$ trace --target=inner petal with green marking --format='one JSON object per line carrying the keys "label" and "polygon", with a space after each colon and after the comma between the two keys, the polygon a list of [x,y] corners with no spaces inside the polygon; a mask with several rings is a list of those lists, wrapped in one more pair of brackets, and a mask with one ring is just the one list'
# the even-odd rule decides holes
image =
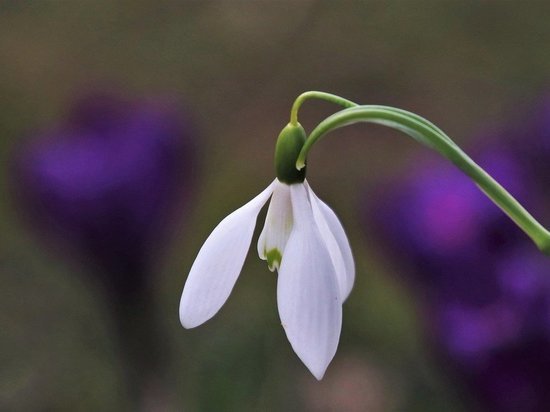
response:
{"label": "inner petal with green marking", "polygon": [[282,258],[282,254],[277,248],[267,251],[266,255],[268,266],[270,271],[274,271],[274,270],[279,268]]}
{"label": "inner petal with green marking", "polygon": [[285,247],[291,232],[293,224],[293,220],[292,207],[290,197],[290,186],[284,183],[277,182],[273,193],[266,217],[266,221],[258,241],[258,253],[261,259],[266,260],[271,271],[278,270],[283,256]]}

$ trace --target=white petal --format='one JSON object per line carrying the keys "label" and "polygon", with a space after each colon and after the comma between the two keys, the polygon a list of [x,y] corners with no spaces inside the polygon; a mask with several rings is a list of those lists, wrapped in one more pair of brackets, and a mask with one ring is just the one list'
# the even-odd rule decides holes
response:
{"label": "white petal", "polygon": [[258,242],[258,253],[261,259],[268,261],[269,269],[272,271],[279,268],[281,259],[292,228],[292,209],[290,195],[290,186],[277,180],[269,206],[264,227],[260,235]]}
{"label": "white petal", "polygon": [[318,226],[334,264],[340,289],[342,303],[346,300],[352,289],[355,277],[355,266],[350,244],[343,228],[338,218],[329,206],[317,197],[306,181],[306,185],[309,194],[315,220]]}
{"label": "white petal", "polygon": [[202,246],[192,266],[181,297],[179,313],[182,325],[186,328],[190,328],[200,325],[215,315],[228,298],[241,270],[248,251],[259,211],[267,201],[273,190],[274,182],[252,200],[223,219],[213,231]]}
{"label": "white petal", "polygon": [[295,352],[317,379],[322,378],[328,365],[334,356],[338,345],[342,320],[342,311],[339,288],[331,258],[315,222],[305,186],[301,184],[294,184],[290,186],[294,218],[294,225],[286,247],[279,274],[277,296],[280,317],[287,336]]}

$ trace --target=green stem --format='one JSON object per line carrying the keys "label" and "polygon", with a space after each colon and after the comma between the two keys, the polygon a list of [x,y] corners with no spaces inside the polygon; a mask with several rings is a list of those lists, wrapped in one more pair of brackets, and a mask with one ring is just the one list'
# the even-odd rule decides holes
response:
{"label": "green stem", "polygon": [[357,106],[357,104],[351,101],[332,94],[318,91],[309,91],[301,94],[295,101],[291,109],[290,123],[294,126],[298,126],[298,112],[300,107],[306,100],[314,98],[323,100],[331,102],[347,108]]}
{"label": "green stem", "polygon": [[[467,175],[474,180],[480,189],[516,223],[534,242],[543,253],[550,254],[550,233],[512,196],[453,142],[447,135],[429,121],[415,114],[403,110],[390,107],[369,105],[361,106],[356,105],[334,114],[322,121],[311,133],[307,139],[298,157],[296,164],[297,169],[303,168],[309,151],[315,142],[332,130],[359,122],[367,122],[384,125],[403,132],[418,141],[437,151],[452,162]],[[293,105],[293,113],[297,112],[299,105]]]}

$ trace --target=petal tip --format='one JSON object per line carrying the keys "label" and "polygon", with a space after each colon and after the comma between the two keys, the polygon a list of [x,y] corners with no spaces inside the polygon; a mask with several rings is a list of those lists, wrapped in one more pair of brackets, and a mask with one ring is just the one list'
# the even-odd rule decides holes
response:
{"label": "petal tip", "polygon": [[199,325],[194,325],[180,320],[181,324],[183,327],[183,328],[188,330],[194,328]]}
{"label": "petal tip", "polygon": [[179,315],[181,325],[186,329],[191,329],[196,327],[203,323],[204,322],[198,322],[185,314],[180,313],[180,317]]}
{"label": "petal tip", "polygon": [[327,369],[328,365],[327,366],[321,369],[318,369],[308,368],[315,378],[319,381],[321,381],[323,378]]}
{"label": "petal tip", "polygon": [[306,359],[310,356],[303,356],[297,353],[300,359],[304,364],[310,372],[318,381],[322,380],[332,360],[333,356],[323,359]]}
{"label": "petal tip", "polygon": [[189,303],[184,301],[182,296],[182,303],[180,303],[179,314],[179,319],[182,326],[186,329],[191,329],[201,325],[211,318],[213,315],[205,317],[205,314],[202,314],[189,305]]}

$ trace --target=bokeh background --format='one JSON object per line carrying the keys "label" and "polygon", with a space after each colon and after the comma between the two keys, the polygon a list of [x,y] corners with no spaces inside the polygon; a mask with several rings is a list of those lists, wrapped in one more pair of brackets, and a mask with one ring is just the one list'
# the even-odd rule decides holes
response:
{"label": "bokeh background", "polygon": [[[316,146],[309,158],[308,179],[318,195],[334,208],[348,232],[358,267],[356,285],[344,308],[344,322],[339,350],[322,382],[317,382],[293,353],[279,322],[276,305],[276,278],[251,251],[233,294],[218,316],[195,330],[183,330],[177,316],[180,293],[195,254],[215,224],[266,186],[273,177],[272,157],[276,137],[287,122],[292,101],[304,90],[324,90],[367,104],[386,104],[408,109],[431,119],[491,170],[547,224],[550,106],[544,103],[550,72],[550,5],[541,1],[344,1],[260,1],[138,2],[0,1],[0,411],[132,410],[161,411],[549,411],[550,352],[549,267],[526,238],[449,166],[405,137],[380,127],[360,125],[340,130]],[[307,102],[299,117],[307,131],[336,109],[324,102]]]}

